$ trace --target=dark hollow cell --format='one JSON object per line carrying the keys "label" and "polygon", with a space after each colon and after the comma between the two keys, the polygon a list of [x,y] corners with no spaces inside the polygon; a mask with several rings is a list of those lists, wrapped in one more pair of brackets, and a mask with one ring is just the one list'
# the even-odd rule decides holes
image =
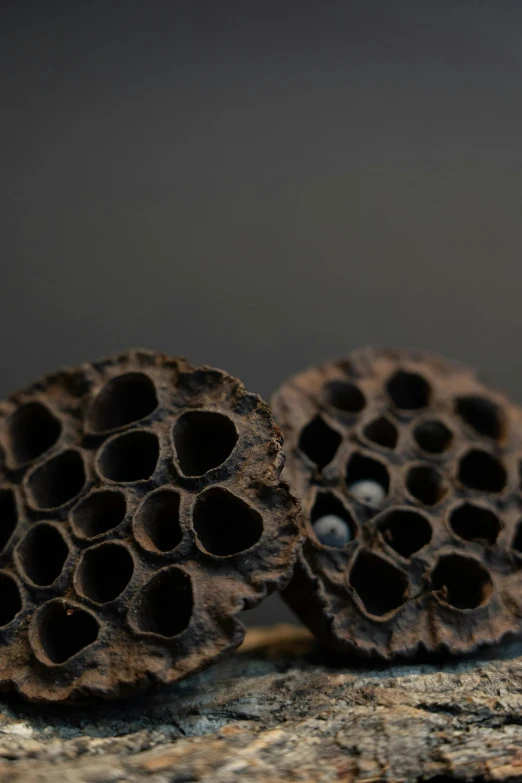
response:
{"label": "dark hollow cell", "polygon": [[473,449],[466,454],[461,460],[459,468],[459,478],[462,483],[469,488],[484,492],[493,493],[498,493],[503,490],[507,481],[507,474],[505,469],[501,462],[495,457],[484,451]]}
{"label": "dark hollow cell", "polygon": [[395,567],[387,560],[367,550],[362,550],[356,557],[356,561],[352,567],[349,578],[349,583],[358,595],[368,613],[375,616],[382,616],[400,607],[405,601],[407,597],[408,581],[406,574]]}
{"label": "dark hollow cell", "polygon": [[340,445],[342,439],[340,434],[326,423],[322,417],[317,416],[302,430],[299,441],[299,449],[321,470],[332,461]]}
{"label": "dark hollow cell", "polygon": [[145,633],[152,633],[168,638],[175,637],[188,627],[194,608],[194,599],[190,577],[179,568],[173,567],[165,570],[154,576],[151,580],[141,591],[135,615],[135,621],[139,630]]}
{"label": "dark hollow cell", "polygon": [[431,394],[431,390],[427,381],[420,374],[403,371],[397,371],[389,380],[387,384],[387,390],[390,397],[396,407],[405,410],[415,410],[425,408],[429,403]]}
{"label": "dark hollow cell", "polygon": [[492,510],[470,503],[464,503],[452,512],[449,520],[451,529],[460,537],[468,541],[474,541],[486,543],[491,545],[495,543],[501,528],[499,517]]}
{"label": "dark hollow cell", "polygon": [[16,502],[16,498],[12,489],[0,489],[0,553],[4,550],[8,543],[18,523],[18,516]]}
{"label": "dark hollow cell", "polygon": [[22,602],[19,589],[14,579],[8,573],[0,572],[0,626],[5,626],[14,619],[22,607]]}
{"label": "dark hollow cell", "polygon": [[493,591],[493,586],[490,576],[483,566],[474,559],[454,554],[440,557],[432,573],[431,578],[433,589],[441,592],[443,599],[453,606],[460,609],[473,609],[485,603]]}
{"label": "dark hollow cell", "polygon": [[385,540],[392,548],[405,558],[410,557],[429,543],[432,536],[432,528],[426,517],[416,511],[405,509],[396,509],[387,513],[384,519],[379,525],[379,529]]}
{"label": "dark hollow cell", "polygon": [[61,433],[61,424],[46,406],[38,402],[34,402],[24,405],[11,415],[6,424],[8,444],[12,457],[17,466],[33,460],[40,456],[56,443]]}
{"label": "dark hollow cell", "polygon": [[182,531],[179,518],[180,504],[180,497],[178,493],[169,489],[157,491],[146,498],[138,511],[134,521],[137,537],[153,548],[161,552],[171,551],[177,547],[182,539]]}
{"label": "dark hollow cell", "polygon": [[99,460],[99,469],[104,477],[116,482],[125,483],[149,479],[155,470],[159,456],[159,442],[157,437],[154,433],[144,430],[137,430],[117,436],[102,448]]}
{"label": "dark hollow cell", "polygon": [[421,449],[429,453],[440,454],[449,448],[453,439],[452,433],[442,422],[435,420],[428,420],[416,426],[414,433],[415,440]]}
{"label": "dark hollow cell", "polygon": [[226,490],[215,487],[207,490],[198,496],[194,509],[193,522],[196,533],[201,543],[207,552],[216,556],[227,556],[243,552],[257,543],[261,538],[263,531],[263,523],[261,515],[242,500]]}
{"label": "dark hollow cell", "polygon": [[465,396],[457,399],[455,406],[456,411],[460,417],[476,431],[481,435],[497,440],[502,437],[504,428],[504,423],[499,409],[497,405],[486,398],[477,396]]}
{"label": "dark hollow cell", "polygon": [[358,413],[365,407],[366,401],[363,394],[357,385],[341,381],[333,381],[328,384],[325,391],[328,404],[337,409],[345,413]]}
{"label": "dark hollow cell", "polygon": [[124,518],[126,513],[126,500],[124,494],[117,490],[97,490],[88,495],[74,510],[72,514],[73,525],[80,534],[86,538],[91,538],[109,531],[118,526]]}
{"label": "dark hollow cell", "polygon": [[394,449],[397,443],[398,433],[396,426],[387,418],[382,416],[365,425],[364,434],[367,439],[379,445],[389,449]]}
{"label": "dark hollow cell", "polygon": [[64,663],[98,638],[99,627],[97,622],[91,614],[75,606],[66,604],[57,600],[44,605],[38,616],[36,632],[36,643],[43,654],[51,663],[58,664]]}
{"label": "dark hollow cell", "polygon": [[52,525],[45,523],[40,523],[28,531],[18,548],[18,556],[20,564],[28,578],[35,584],[39,586],[46,586],[51,584],[60,576],[69,553],[67,544],[58,529]]}
{"label": "dark hollow cell", "polygon": [[134,372],[118,376],[109,381],[94,400],[87,415],[87,422],[94,432],[103,432],[118,428],[140,420],[151,414],[156,408],[158,403],[156,391],[152,380],[142,373]]}
{"label": "dark hollow cell", "polygon": [[78,585],[83,595],[95,602],[101,604],[109,602],[117,598],[127,586],[131,579],[134,571],[133,559],[128,550],[123,544],[108,542],[86,550],[84,553],[76,577]]}
{"label": "dark hollow cell", "polygon": [[409,493],[414,497],[423,505],[431,506],[436,504],[443,498],[446,493],[446,489],[441,476],[437,470],[428,465],[413,466],[408,472],[406,482]]}
{"label": "dark hollow cell", "polygon": [[36,506],[44,510],[56,508],[70,501],[80,493],[85,483],[85,470],[81,455],[76,450],[69,450],[61,453],[39,466],[28,476],[28,486]]}
{"label": "dark hollow cell", "polygon": [[183,473],[188,476],[201,476],[210,470],[218,467],[230,456],[238,440],[238,434],[233,423],[227,416],[215,412],[203,411],[189,411],[180,416],[173,430],[174,443],[179,464]]}

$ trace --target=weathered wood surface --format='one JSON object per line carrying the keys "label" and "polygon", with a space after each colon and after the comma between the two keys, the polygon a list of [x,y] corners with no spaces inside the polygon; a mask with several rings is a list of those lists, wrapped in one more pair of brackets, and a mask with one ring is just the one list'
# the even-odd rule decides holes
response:
{"label": "weathered wood surface", "polygon": [[231,783],[236,781],[276,783],[415,781],[442,775],[461,780],[522,781],[522,656],[522,645],[512,644],[485,656],[454,662],[434,662],[390,667],[342,666],[324,658],[306,632],[286,625],[250,631],[242,651],[211,669],[164,691],[122,704],[43,709],[6,698],[0,705],[0,782],[19,783],[146,781],[150,783]]}

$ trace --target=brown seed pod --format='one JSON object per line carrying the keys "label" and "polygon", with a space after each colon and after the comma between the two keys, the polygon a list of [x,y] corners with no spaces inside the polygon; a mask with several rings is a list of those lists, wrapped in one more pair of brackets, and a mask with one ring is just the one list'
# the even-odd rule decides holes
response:
{"label": "brown seed pod", "polygon": [[521,493],[522,411],[500,394],[480,384],[472,370],[434,356],[410,352],[364,348],[341,360],[310,369],[288,380],[273,398],[273,412],[285,435],[286,474],[303,503],[307,535],[293,579],[283,596],[320,639],[336,649],[377,657],[411,656],[421,649],[463,654],[522,629],[522,497]]}
{"label": "brown seed pod", "polygon": [[156,683],[170,683],[207,665],[242,641],[244,629],[236,615],[288,581],[300,541],[300,507],[280,478],[283,462],[281,434],[265,404],[232,376],[210,367],[192,368],[185,360],[145,351],[132,352],[47,376],[1,405],[0,560],[0,688],[16,690],[33,701],[62,701],[87,696],[118,697]]}

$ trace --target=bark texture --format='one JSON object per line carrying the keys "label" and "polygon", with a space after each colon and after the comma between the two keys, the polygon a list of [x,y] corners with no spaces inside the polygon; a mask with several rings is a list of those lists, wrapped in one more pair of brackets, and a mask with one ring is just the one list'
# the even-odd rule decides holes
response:
{"label": "bark texture", "polygon": [[395,666],[338,663],[319,649],[307,632],[287,625],[249,631],[241,651],[209,670],[180,683],[124,703],[45,707],[5,698],[0,705],[0,782],[70,783],[107,783],[116,781],[158,783],[231,783],[235,781],[283,783],[410,781],[438,778],[434,783],[452,780],[522,781],[522,645],[515,642],[473,658],[457,661],[435,661]]}

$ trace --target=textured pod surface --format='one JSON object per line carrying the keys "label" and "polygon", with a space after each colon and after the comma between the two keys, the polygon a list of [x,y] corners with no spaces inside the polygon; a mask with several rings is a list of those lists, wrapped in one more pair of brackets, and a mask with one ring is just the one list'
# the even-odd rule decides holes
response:
{"label": "textured pod surface", "polygon": [[522,439],[521,411],[500,394],[484,386],[471,369],[434,356],[410,352],[364,348],[341,360],[312,368],[288,380],[273,398],[273,413],[284,431],[287,460],[286,474],[303,502],[307,536],[291,583],[283,595],[319,638],[336,649],[385,658],[413,655],[420,650],[467,653],[522,629],[522,506],[521,481]]}
{"label": "textured pod surface", "polygon": [[300,540],[299,507],[280,478],[283,462],[280,433],[266,405],[229,374],[208,367],[194,368],[183,360],[145,351],[132,352],[48,376],[1,404],[0,557],[0,687],[13,688],[32,701],[58,701],[93,695],[113,698],[158,683],[170,683],[199,669],[242,642],[244,630],[236,615],[287,583]]}

